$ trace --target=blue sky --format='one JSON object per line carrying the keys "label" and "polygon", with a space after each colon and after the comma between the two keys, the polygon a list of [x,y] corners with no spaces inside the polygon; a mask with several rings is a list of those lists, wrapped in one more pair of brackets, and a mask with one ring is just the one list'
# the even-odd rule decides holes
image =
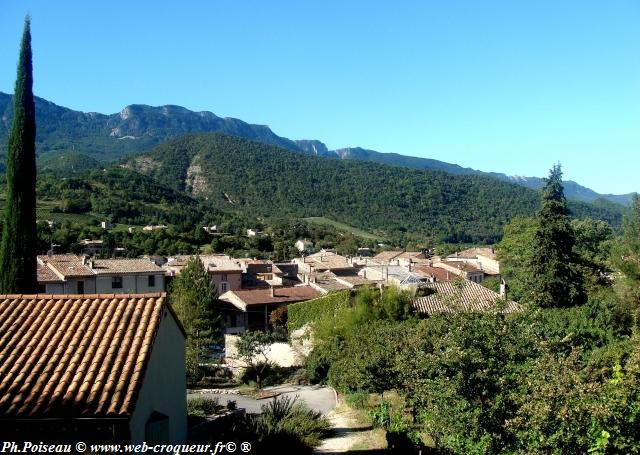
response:
{"label": "blue sky", "polygon": [[320,139],[331,148],[360,146],[374,150],[434,158],[482,170],[544,177],[554,162],[562,162],[566,177],[600,192],[623,193],[640,190],[640,26],[639,0],[513,1],[269,1],[218,0],[198,1],[32,1],[3,0],[0,6],[0,91],[12,92],[23,16],[31,13],[36,94],[64,106],[85,111],[116,113],[128,104],[175,104],[270,126],[277,134],[295,139]]}

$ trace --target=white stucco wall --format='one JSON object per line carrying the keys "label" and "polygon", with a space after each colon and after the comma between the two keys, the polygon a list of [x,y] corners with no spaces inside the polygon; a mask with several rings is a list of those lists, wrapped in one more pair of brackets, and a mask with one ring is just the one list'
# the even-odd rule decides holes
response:
{"label": "white stucco wall", "polygon": [[46,293],[49,294],[78,294],[78,281],[84,281],[84,294],[96,294],[96,285],[94,277],[88,277],[83,280],[77,280],[73,279],[62,283],[49,283],[45,285]]}
{"label": "white stucco wall", "polygon": [[136,405],[129,424],[133,443],[143,443],[146,423],[151,415],[155,411],[169,416],[170,436],[170,443],[186,443],[187,435],[186,385],[185,354],[185,339],[173,317],[169,311],[165,309],[163,319],[161,323],[153,346],[149,363],[147,367]]}
{"label": "white stucco wall", "polygon": [[[266,355],[268,360],[272,363],[281,367],[287,367],[298,366],[303,363],[304,358],[301,352],[309,353],[299,346],[293,347],[289,343],[279,342],[270,345],[269,351]],[[244,368],[247,366],[245,362],[238,358],[237,343],[240,336],[229,334],[225,334],[225,357],[226,361],[231,367],[240,368]],[[260,362],[264,361],[263,356],[256,356],[255,361]]]}
{"label": "white stucco wall", "polygon": [[152,287],[148,286],[148,277],[151,273],[144,273],[146,274],[132,275],[122,275],[122,288],[112,289],[112,280],[113,276],[100,275],[96,277],[96,293],[139,293],[160,292],[164,292],[164,274],[152,274],[155,275],[155,286]]}

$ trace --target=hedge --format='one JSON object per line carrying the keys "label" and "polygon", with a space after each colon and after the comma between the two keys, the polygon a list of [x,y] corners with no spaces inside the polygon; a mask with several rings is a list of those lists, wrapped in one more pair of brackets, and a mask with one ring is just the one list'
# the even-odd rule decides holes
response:
{"label": "hedge", "polygon": [[302,327],[306,324],[318,320],[321,316],[330,312],[334,312],[341,308],[345,308],[349,305],[351,294],[350,290],[335,292],[313,300],[292,304],[288,308],[288,318],[287,327],[290,333]]}

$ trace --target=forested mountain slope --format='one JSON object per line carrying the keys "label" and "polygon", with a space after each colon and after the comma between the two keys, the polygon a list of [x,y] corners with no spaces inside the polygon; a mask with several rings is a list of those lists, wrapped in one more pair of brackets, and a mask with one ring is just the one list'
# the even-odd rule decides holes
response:
{"label": "forested mountain slope", "polygon": [[[407,233],[452,242],[473,242],[490,243],[499,239],[504,223],[516,216],[533,214],[537,208],[539,197],[537,192],[509,183],[478,175],[454,175],[438,171],[409,169],[368,162],[340,160],[304,155],[279,148],[235,137],[218,134],[185,136],[161,145],[152,151],[129,159],[125,166],[150,175],[164,185],[202,199],[222,209],[247,211],[258,216],[292,216],[301,217],[324,216],[365,229],[390,233]],[[619,211],[576,202],[572,207],[576,215],[597,217],[619,225]]]}

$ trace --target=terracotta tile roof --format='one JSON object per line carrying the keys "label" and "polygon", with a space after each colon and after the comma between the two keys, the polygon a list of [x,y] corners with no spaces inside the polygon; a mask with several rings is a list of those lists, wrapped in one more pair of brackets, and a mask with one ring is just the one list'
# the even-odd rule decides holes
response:
{"label": "terracotta tile roof", "polygon": [[442,264],[470,273],[478,273],[483,271],[476,267],[471,264],[461,261],[441,261],[440,263],[436,263],[435,265]]}
{"label": "terracotta tile roof", "polygon": [[496,258],[495,252],[493,248],[485,247],[477,247],[475,248],[470,248],[457,253],[449,256],[450,257],[471,258],[469,259],[477,258],[477,256],[483,256],[495,260]]}
{"label": "terracotta tile roof", "polygon": [[159,273],[164,273],[164,269],[147,259],[95,259],[91,270],[95,275],[130,273],[150,273],[154,272]]}
{"label": "terracotta tile roof", "polygon": [[457,276],[441,268],[433,267],[428,265],[422,264],[414,264],[412,267],[412,271],[423,276],[428,277],[434,277],[438,281],[443,282],[453,280]]}
{"label": "terracotta tile roof", "polygon": [[[200,255],[200,260],[207,269],[212,272],[218,271],[223,272],[242,272],[242,266],[239,261],[223,254],[210,254],[208,255]],[[178,255],[170,258],[168,262],[165,266],[167,268],[172,268],[178,271],[183,267],[187,265],[188,260],[195,256],[183,255]]]}
{"label": "terracotta tile roof", "polygon": [[[481,285],[468,280],[458,280],[454,281],[429,283],[420,287],[432,290],[432,294],[414,299],[413,305],[418,313],[430,315],[432,314],[464,312],[477,312],[489,310],[493,304],[501,300],[499,294]],[[505,306],[502,312],[507,313],[511,313],[521,311],[520,305],[512,301],[506,301]]]}
{"label": "terracotta tile roof", "polygon": [[39,283],[60,283],[65,281],[59,276],[50,268],[45,264],[38,262],[37,265],[37,279]]}
{"label": "terracotta tile roof", "polygon": [[414,259],[424,257],[424,254],[421,252],[403,252],[403,253],[392,259]]}
{"label": "terracotta tile roof", "polygon": [[290,303],[313,299],[322,295],[318,291],[309,286],[296,286],[294,287],[282,287],[274,289],[274,296],[272,297],[270,288],[259,288],[247,290],[238,290],[230,291],[220,296],[220,300],[227,300],[226,294],[233,294],[239,299],[247,305],[282,303]]}
{"label": "terracotta tile roof", "polygon": [[62,254],[64,255],[42,256],[38,256],[38,261],[47,264],[49,268],[56,270],[59,275],[63,277],[80,277],[93,276],[94,274],[88,266],[83,264],[81,257],[71,254]]}
{"label": "terracotta tile roof", "polygon": [[373,259],[376,261],[382,262],[386,262],[390,261],[403,254],[403,251],[399,250],[395,250],[393,251],[384,251],[374,256]]}
{"label": "terracotta tile roof", "polygon": [[157,330],[167,304],[165,294],[152,294],[48,295],[0,295],[0,418],[125,417],[132,414]]}

